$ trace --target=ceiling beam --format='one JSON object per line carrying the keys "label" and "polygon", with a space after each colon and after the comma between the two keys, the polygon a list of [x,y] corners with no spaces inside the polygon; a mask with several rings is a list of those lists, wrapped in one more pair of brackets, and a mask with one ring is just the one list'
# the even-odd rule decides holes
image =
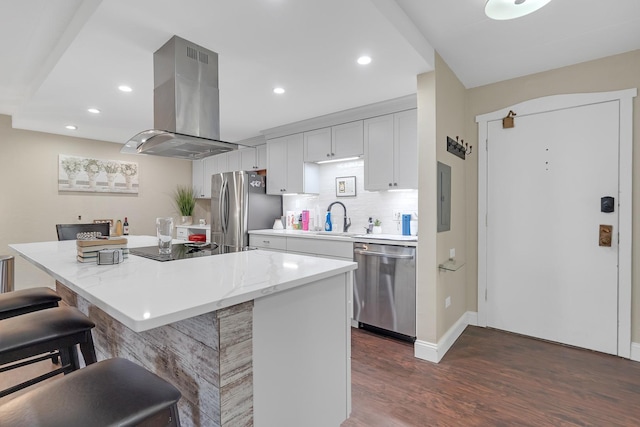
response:
{"label": "ceiling beam", "polygon": [[396,29],[402,36],[425,61],[431,69],[435,69],[434,49],[429,42],[406,13],[398,4],[395,0],[369,0],[379,11]]}

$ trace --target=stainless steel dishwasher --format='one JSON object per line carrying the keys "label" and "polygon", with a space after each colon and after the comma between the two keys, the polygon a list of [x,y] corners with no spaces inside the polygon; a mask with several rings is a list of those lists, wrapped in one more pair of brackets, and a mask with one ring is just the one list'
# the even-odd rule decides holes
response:
{"label": "stainless steel dishwasher", "polygon": [[354,281],[354,319],[363,327],[370,327],[410,340],[415,340],[416,332],[416,248],[412,247],[356,242],[354,246],[354,259],[358,264],[358,268],[355,272]]}

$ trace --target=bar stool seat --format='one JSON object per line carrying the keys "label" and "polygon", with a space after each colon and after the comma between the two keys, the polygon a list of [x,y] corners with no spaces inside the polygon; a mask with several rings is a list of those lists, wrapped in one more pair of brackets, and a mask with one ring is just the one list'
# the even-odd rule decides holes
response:
{"label": "bar stool seat", "polygon": [[177,404],[182,394],[172,385],[152,373],[130,361],[120,358],[115,358],[99,362],[51,382],[42,385],[11,400],[0,406],[0,419],[3,427],[119,426],[180,426]]}
{"label": "bar stool seat", "polygon": [[[96,356],[92,338],[91,329],[96,325],[76,308],[67,306],[51,308],[0,320],[0,373],[51,358],[50,352],[58,353],[62,362],[61,367],[10,388],[0,391],[1,397],[61,373],[66,374],[80,368],[76,346],[79,343],[86,366],[96,362]],[[48,353],[44,356],[34,357],[44,353]]]}
{"label": "bar stool seat", "polygon": [[44,309],[57,307],[61,298],[56,292],[49,288],[44,287],[33,288],[9,292],[0,294],[0,320]]}

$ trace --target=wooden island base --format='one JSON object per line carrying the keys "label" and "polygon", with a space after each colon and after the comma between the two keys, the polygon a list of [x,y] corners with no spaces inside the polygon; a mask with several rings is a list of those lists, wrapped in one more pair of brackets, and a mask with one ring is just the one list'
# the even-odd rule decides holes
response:
{"label": "wooden island base", "polygon": [[175,385],[182,393],[179,408],[182,426],[236,426],[253,425],[252,319],[253,301],[244,303],[142,332],[134,332],[60,283],[56,282],[57,291],[66,303],[76,307],[90,318],[96,325],[93,334],[98,360],[121,356],[135,362]]}

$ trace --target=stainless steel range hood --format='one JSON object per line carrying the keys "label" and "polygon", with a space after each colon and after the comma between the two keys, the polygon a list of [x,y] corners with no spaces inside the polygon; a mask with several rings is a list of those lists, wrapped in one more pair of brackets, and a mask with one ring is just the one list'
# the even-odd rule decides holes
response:
{"label": "stainless steel range hood", "polygon": [[238,149],[238,145],[220,141],[218,70],[218,54],[174,35],[169,41],[154,53],[154,129],[143,131],[131,138],[122,149],[121,153],[138,153],[194,160]]}

